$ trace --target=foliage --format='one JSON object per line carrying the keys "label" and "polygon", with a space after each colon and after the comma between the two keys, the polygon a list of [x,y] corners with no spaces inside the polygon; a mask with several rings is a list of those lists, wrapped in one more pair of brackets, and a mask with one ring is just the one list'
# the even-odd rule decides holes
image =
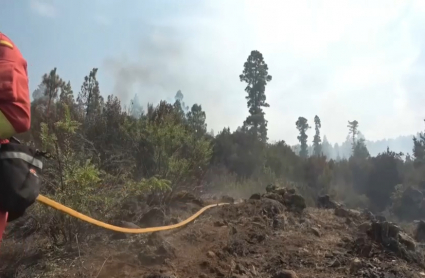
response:
{"label": "foliage", "polygon": [[354,145],[353,153],[353,157],[360,159],[366,159],[370,157],[369,151],[368,151],[365,143],[365,139],[361,138],[355,142]]}
{"label": "foliage", "polygon": [[206,122],[206,113],[202,110],[202,106],[197,104],[194,104],[191,109],[187,114],[187,118],[188,124],[195,134],[197,134],[197,137],[201,138],[206,134],[206,130],[207,126],[205,120]]}
{"label": "foliage", "polygon": [[398,184],[402,183],[403,179],[402,175],[399,170],[400,169],[399,165],[403,163],[401,159],[401,154],[393,152],[387,149],[387,151],[378,155],[378,156],[371,159],[371,167],[368,179],[366,193],[373,205],[372,209],[376,211],[382,211],[391,204],[391,196]]}
{"label": "foliage", "polygon": [[[147,103],[145,111],[135,94],[127,111],[117,96],[112,95],[104,96],[97,78],[98,69],[94,67],[84,79],[76,98],[70,82],[64,82],[55,69],[43,76],[40,86],[35,90],[31,109],[32,117],[32,128],[30,132],[20,135],[20,139],[52,153],[52,159],[45,162],[42,193],[81,212],[105,221],[112,221],[122,217],[122,208],[129,203],[140,205],[165,205],[172,194],[179,190],[230,193],[237,197],[248,197],[253,193],[261,191],[270,183],[281,186],[294,187],[304,194],[309,204],[314,204],[317,195],[327,194],[351,207],[368,207],[375,211],[382,211],[390,207],[395,214],[405,218],[405,211],[421,211],[421,201],[413,208],[407,207],[406,201],[401,201],[410,187],[421,192],[425,189],[424,159],[425,137],[423,133],[413,139],[413,157],[403,160],[403,155],[388,150],[372,158],[359,131],[357,121],[348,121],[349,133],[346,142],[337,148],[332,147],[324,135],[322,141],[320,131],[322,123],[318,115],[314,117],[315,133],[312,146],[308,145],[307,131],[310,127],[307,118],[299,117],[295,124],[299,134],[300,149],[298,154],[282,140],[274,143],[267,142],[267,123],[263,109],[269,106],[266,101],[265,87],[272,78],[261,52],[252,51],[245,64],[240,80],[247,83],[245,90],[249,115],[242,126],[233,131],[226,127],[215,136],[207,131],[207,115],[200,104],[186,105],[182,91],[177,91],[174,104],[162,100],[156,105]],[[56,245],[72,242],[76,238],[83,240],[90,237],[93,227],[41,206],[34,206],[31,215],[39,222],[40,230]]]}
{"label": "foliage", "polygon": [[349,129],[349,135],[351,136],[352,140],[352,145],[353,153],[356,146],[356,141],[358,133],[358,121],[354,120],[355,121],[348,121],[348,126],[347,126]]}
{"label": "foliage", "polygon": [[[50,117],[46,117],[40,113],[33,113],[32,128],[29,134],[24,134],[21,139],[33,139],[34,144],[52,154],[52,160],[46,162],[43,193],[64,204],[82,213],[106,220],[118,214],[114,209],[129,200],[148,194],[161,202],[165,200],[168,192],[184,187],[193,188],[199,185],[209,165],[213,151],[211,138],[206,135],[205,113],[200,105],[194,104],[191,111],[184,115],[172,105],[164,102],[155,107],[148,105],[147,114],[140,110],[140,117],[134,117],[122,110],[120,101],[112,95],[107,97],[105,102],[100,94],[100,87],[96,77],[97,69],[93,69],[85,78],[77,99],[74,100],[71,84],[62,81],[55,68],[50,74],[43,77],[43,86],[39,86],[38,90],[45,90],[44,94],[49,98],[35,100],[32,104],[32,111],[50,111]],[[52,239],[56,245],[73,241],[77,235],[81,241],[89,235],[90,230],[84,223],[48,209],[37,206],[34,217],[44,224],[41,230]]]}
{"label": "foliage", "polygon": [[315,135],[313,141],[313,149],[314,147],[313,153],[315,156],[319,156],[322,154],[322,150],[320,134],[321,122],[320,118],[316,115],[314,118],[315,128]]}
{"label": "foliage", "polygon": [[243,72],[240,76],[240,80],[247,83],[245,90],[249,95],[245,98],[248,100],[247,104],[250,114],[244,122],[244,127],[248,129],[252,133],[262,141],[266,143],[267,137],[267,122],[265,119],[262,107],[269,107],[269,105],[266,101],[265,88],[268,82],[272,81],[272,76],[268,74],[268,67],[264,60],[263,56],[260,52],[255,50],[250,55],[245,63]]}
{"label": "foliage", "polygon": [[296,126],[298,130],[300,135],[296,138],[300,141],[301,147],[299,155],[304,158],[307,158],[308,154],[307,143],[308,134],[307,136],[306,131],[311,127],[308,125],[308,121],[307,119],[303,117],[299,117],[297,121],[296,122]]}
{"label": "foliage", "polygon": [[[41,123],[41,141],[44,149],[52,153],[57,166],[55,168],[52,163],[44,175],[48,178],[45,189],[48,195],[53,195],[56,200],[79,211],[90,215],[93,208],[98,208],[102,214],[107,213],[108,209],[107,204],[103,198],[97,194],[97,186],[100,181],[101,172],[96,166],[91,163],[90,159],[82,160],[83,156],[74,150],[71,143],[80,125],[81,124],[71,119],[69,108],[63,103],[64,111],[63,119],[54,123],[51,128],[45,123]],[[81,231],[81,224],[77,220],[66,217],[63,214],[53,213],[42,208],[40,212],[36,215],[41,221],[48,225],[46,232],[53,240],[56,243],[73,241],[76,234],[84,235]],[[44,219],[46,216],[48,220]]]}
{"label": "foliage", "polygon": [[416,166],[420,166],[425,164],[425,133],[421,132],[422,133],[419,133],[418,137],[414,137],[413,140],[414,145],[413,148],[413,153],[414,161]]}

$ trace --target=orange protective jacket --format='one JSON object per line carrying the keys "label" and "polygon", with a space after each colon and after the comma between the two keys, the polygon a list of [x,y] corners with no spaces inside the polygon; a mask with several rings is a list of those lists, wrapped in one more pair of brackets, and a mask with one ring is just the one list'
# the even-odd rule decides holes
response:
{"label": "orange protective jacket", "polygon": [[0,139],[7,139],[16,134],[25,132],[29,130],[31,121],[30,116],[30,101],[27,68],[27,63],[19,50],[9,38],[0,32]]}
{"label": "orange protective jacket", "polygon": [[[30,127],[31,118],[30,117],[30,102],[27,69],[27,63],[19,50],[9,38],[0,32],[0,144],[8,143],[7,139],[16,134],[26,132]],[[0,212],[0,242],[6,226],[7,216],[7,212]]]}

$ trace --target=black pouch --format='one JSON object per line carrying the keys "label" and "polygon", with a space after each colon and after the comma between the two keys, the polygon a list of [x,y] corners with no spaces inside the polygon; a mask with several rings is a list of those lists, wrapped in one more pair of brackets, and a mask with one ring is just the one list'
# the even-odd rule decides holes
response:
{"label": "black pouch", "polygon": [[11,139],[9,143],[0,145],[0,211],[8,212],[8,222],[12,221],[24,215],[26,209],[34,203],[39,194],[40,186],[41,182],[40,177],[43,165],[42,161],[43,153],[21,143],[15,139]]}

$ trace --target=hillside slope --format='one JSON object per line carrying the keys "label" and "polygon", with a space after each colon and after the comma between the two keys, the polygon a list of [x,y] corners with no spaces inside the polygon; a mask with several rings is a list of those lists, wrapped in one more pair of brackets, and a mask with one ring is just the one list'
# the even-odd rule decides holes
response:
{"label": "hillside slope", "polygon": [[[96,277],[100,278],[113,277],[179,278],[188,277],[228,277],[239,278],[246,277],[284,278],[297,277],[303,278],[338,277],[410,277],[425,277],[422,254],[419,245],[401,231],[391,232],[396,226],[386,222],[371,222],[371,215],[341,208],[334,209],[304,208],[303,199],[298,195],[283,190],[272,193],[256,194],[250,199],[238,203],[211,209],[187,226],[180,229],[147,235],[139,235],[119,236],[111,233],[99,234],[86,244],[79,244],[58,250],[47,245],[42,250],[33,248],[35,233],[23,243],[9,238],[3,244],[0,256],[0,277]],[[176,202],[172,207],[169,217],[177,220],[185,218],[200,208],[199,204]]]}

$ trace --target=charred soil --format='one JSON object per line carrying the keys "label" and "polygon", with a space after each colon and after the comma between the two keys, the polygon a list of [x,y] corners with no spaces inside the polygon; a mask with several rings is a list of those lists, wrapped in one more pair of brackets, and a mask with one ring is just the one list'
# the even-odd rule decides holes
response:
{"label": "charred soil", "polygon": [[[9,238],[4,242],[0,258],[0,277],[96,277],[100,278],[119,277],[180,278],[214,277],[239,278],[258,277],[273,278],[298,277],[302,278],[337,277],[410,277],[425,277],[422,255],[417,243],[399,229],[394,236],[384,232],[395,228],[390,224],[381,224],[371,219],[366,214],[352,211],[334,213],[340,209],[305,208],[297,194],[285,192],[269,192],[241,202],[211,209],[184,228],[145,235],[130,235],[118,238],[111,234],[105,234],[87,242],[60,249],[48,245],[42,250],[34,250],[29,243],[25,245]],[[175,221],[188,217],[202,205],[212,203],[212,199],[201,202],[183,202],[168,209],[169,218]]]}

